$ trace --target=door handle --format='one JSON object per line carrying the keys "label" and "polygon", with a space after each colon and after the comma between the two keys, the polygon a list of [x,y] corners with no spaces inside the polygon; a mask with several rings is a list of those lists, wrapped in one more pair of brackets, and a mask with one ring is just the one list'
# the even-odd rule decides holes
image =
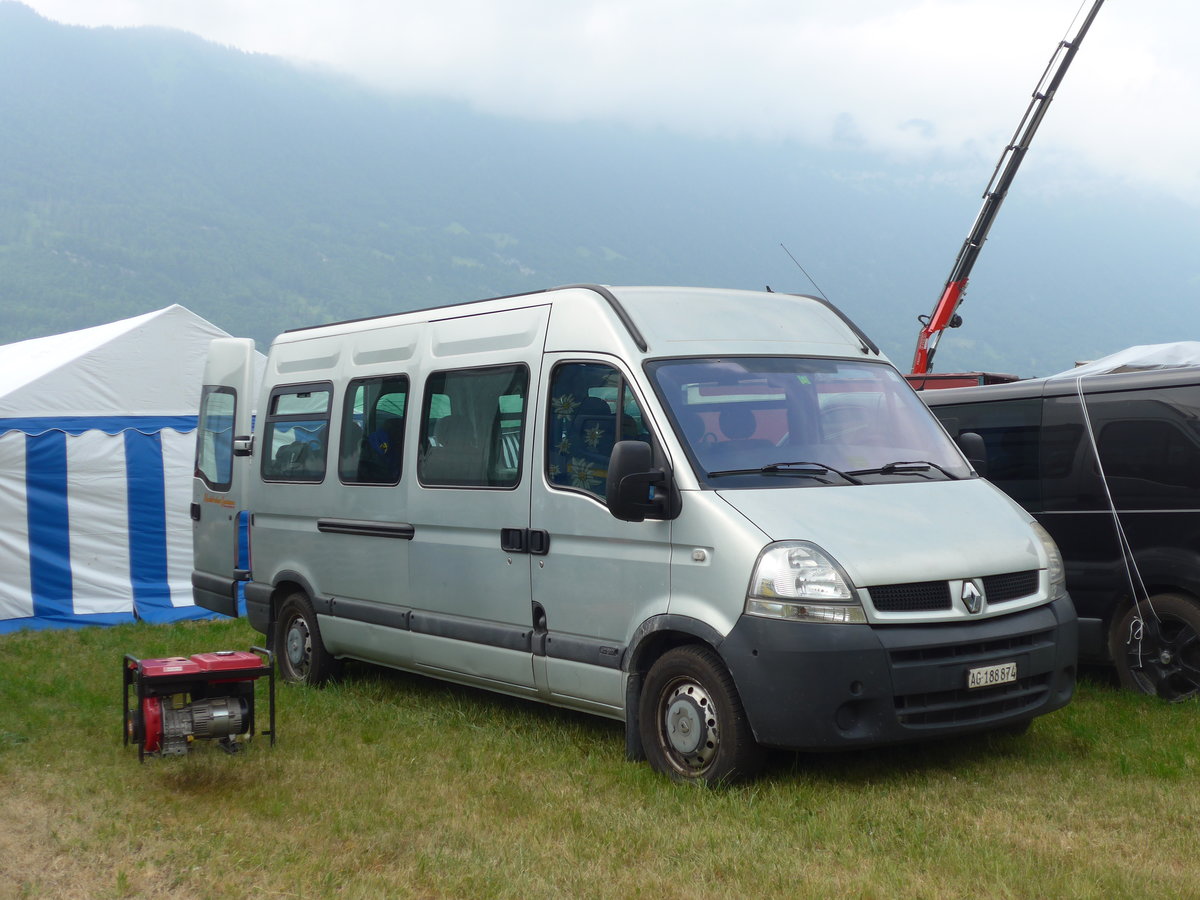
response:
{"label": "door handle", "polygon": [[199,522],[201,519],[201,508],[199,503],[193,502],[190,505],[190,516],[193,521]]}
{"label": "door handle", "polygon": [[512,553],[528,553],[528,529],[520,528],[502,528],[500,534],[501,549],[505,552]]}
{"label": "door handle", "polygon": [[515,553],[528,553],[534,555],[546,555],[549,549],[550,537],[547,531],[539,529],[517,528],[501,528],[500,537],[501,548],[504,552]]}
{"label": "door handle", "polygon": [[528,552],[534,555],[544,555],[548,554],[550,541],[550,536],[547,531],[539,529],[530,529],[528,532]]}

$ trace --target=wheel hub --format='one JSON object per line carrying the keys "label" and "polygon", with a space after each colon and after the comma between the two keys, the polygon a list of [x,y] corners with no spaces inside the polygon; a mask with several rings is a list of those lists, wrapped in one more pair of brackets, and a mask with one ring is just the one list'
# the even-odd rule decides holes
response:
{"label": "wheel hub", "polygon": [[672,701],[667,712],[667,734],[672,747],[682,754],[689,754],[695,751],[704,738],[706,730],[702,712],[697,704],[689,697],[680,697]]}
{"label": "wheel hub", "polygon": [[299,667],[304,662],[307,646],[307,635],[305,629],[298,623],[293,623],[287,634],[286,649],[289,662],[295,667]]}
{"label": "wheel hub", "polygon": [[695,770],[704,769],[716,754],[719,734],[715,707],[711,698],[701,685],[691,681],[678,684],[671,692],[664,703],[663,724],[667,746],[678,756],[683,768]]}
{"label": "wheel hub", "polygon": [[1196,695],[1200,687],[1200,668],[1198,664],[1197,647],[1200,643],[1194,623],[1170,610],[1160,610],[1155,616],[1142,619],[1140,632],[1132,632],[1128,643],[1128,666],[1136,687],[1148,694],[1154,694],[1168,701],[1179,701]]}

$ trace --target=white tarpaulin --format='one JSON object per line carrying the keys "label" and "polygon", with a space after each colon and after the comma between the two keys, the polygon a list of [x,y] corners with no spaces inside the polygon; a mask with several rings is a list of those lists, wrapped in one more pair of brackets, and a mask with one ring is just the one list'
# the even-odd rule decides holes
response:
{"label": "white tarpaulin", "polygon": [[190,493],[194,436],[204,362],[211,339],[229,335],[179,305],[144,315],[79,331],[0,346],[0,633],[20,628],[119,623],[137,618],[159,622],[210,615],[192,604]]}
{"label": "white tarpaulin", "polygon": [[1200,341],[1182,341],[1161,344],[1133,346],[1050,377],[1054,379],[1076,378],[1085,376],[1192,366],[1200,366]]}

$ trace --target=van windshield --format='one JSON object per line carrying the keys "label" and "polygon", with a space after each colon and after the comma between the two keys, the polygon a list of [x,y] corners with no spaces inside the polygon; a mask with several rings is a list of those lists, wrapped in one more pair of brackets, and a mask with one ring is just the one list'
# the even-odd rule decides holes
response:
{"label": "van windshield", "polygon": [[743,357],[739,358],[658,360],[647,363],[647,370],[702,483],[719,488],[791,486],[798,487],[951,480],[970,476],[969,466],[921,401],[892,366],[852,360],[781,357]]}

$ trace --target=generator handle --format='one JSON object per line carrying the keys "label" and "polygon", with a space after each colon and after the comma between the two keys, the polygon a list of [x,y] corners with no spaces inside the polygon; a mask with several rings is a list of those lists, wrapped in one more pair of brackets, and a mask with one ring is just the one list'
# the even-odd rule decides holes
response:
{"label": "generator handle", "polygon": [[[122,723],[123,745],[127,746],[130,740],[130,722],[129,689],[135,673],[140,671],[141,660],[131,654],[125,654],[122,661],[123,683],[123,719]],[[138,679],[135,715],[140,714],[144,698],[141,679]],[[142,741],[138,741],[139,763],[144,760]]]}
{"label": "generator handle", "polygon": [[266,648],[253,646],[249,649],[262,657],[269,670],[268,682],[269,702],[269,730],[263,733],[269,734],[270,746],[274,747],[276,738],[275,713],[275,679],[274,656],[273,652]]}

